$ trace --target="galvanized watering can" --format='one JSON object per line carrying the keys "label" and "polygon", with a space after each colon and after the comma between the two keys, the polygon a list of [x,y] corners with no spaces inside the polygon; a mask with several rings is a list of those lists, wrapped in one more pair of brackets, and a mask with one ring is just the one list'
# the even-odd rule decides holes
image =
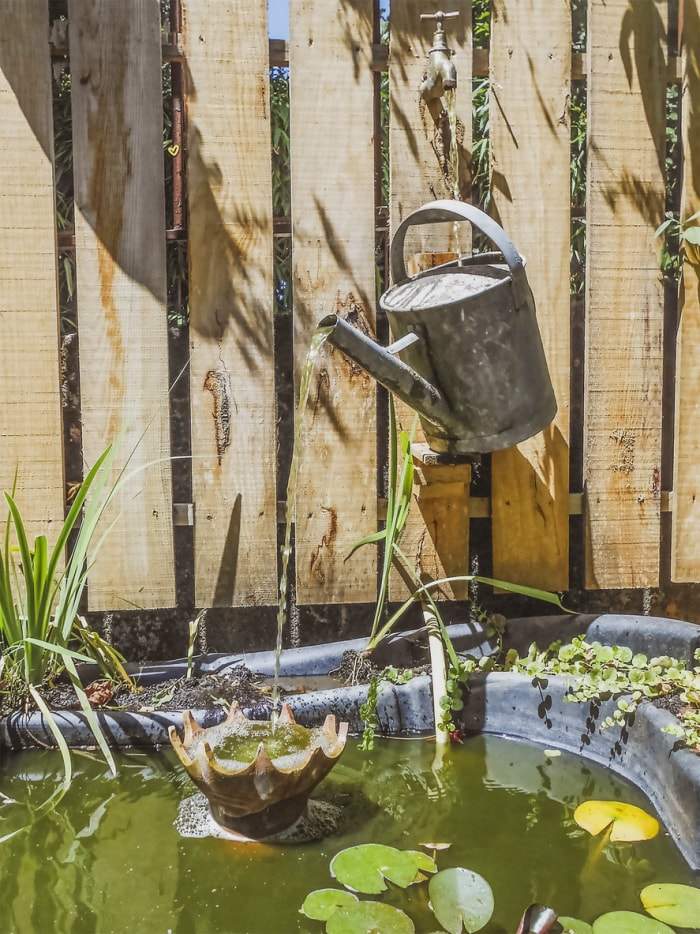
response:
{"label": "galvanized watering can", "polygon": [[[391,244],[390,261],[394,285],[380,298],[380,306],[387,314],[395,342],[385,349],[335,315],[326,316],[318,326],[332,329],[327,339],[419,413],[427,442],[434,451],[454,454],[483,453],[513,445],[537,433],[554,419],[557,407],[537,323],[533,296],[526,277],[523,259],[499,224],[478,209],[461,201],[439,200],[427,204],[406,218],[398,228]],[[500,252],[464,257],[409,277],[404,262],[404,239],[410,226],[467,219],[496,245]]]}

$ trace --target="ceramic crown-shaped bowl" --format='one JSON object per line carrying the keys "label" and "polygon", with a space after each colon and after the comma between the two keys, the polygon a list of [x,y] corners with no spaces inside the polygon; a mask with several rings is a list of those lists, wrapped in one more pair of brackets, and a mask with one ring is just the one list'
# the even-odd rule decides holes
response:
{"label": "ceramic crown-shaped bowl", "polygon": [[[335,765],[345,746],[349,724],[341,723],[337,732],[335,716],[329,714],[321,728],[309,729],[297,724],[289,705],[283,705],[273,729],[271,721],[254,721],[246,717],[237,703],[233,701],[226,721],[207,730],[199,726],[189,710],[183,713],[184,736],[181,741],[174,726],[169,729],[170,742],[191,779],[207,797],[214,820],[225,828],[250,838],[259,839],[278,834],[292,826],[305,813],[309,794]],[[277,739],[272,757],[266,749],[264,740],[259,742],[252,759],[239,751],[240,744],[249,744],[265,733],[269,740]]]}

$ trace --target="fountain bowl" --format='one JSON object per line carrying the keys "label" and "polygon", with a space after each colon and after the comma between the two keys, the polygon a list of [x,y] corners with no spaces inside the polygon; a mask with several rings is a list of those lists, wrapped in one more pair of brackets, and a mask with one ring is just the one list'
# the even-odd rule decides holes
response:
{"label": "fountain bowl", "polygon": [[[336,716],[329,714],[320,728],[311,729],[297,724],[289,704],[283,704],[275,721],[250,720],[234,701],[225,722],[208,728],[201,727],[188,709],[183,715],[184,736],[181,741],[175,726],[169,726],[169,736],[172,746],[193,782],[208,799],[211,814],[216,823],[228,830],[248,839],[262,839],[280,834],[291,828],[306,812],[309,795],[334,766],[345,748],[349,723],[342,722],[336,731]],[[270,755],[263,740],[258,743],[254,756],[242,754],[240,760],[235,757],[236,744],[249,743],[265,733],[272,737],[276,732],[280,745],[289,737],[289,749]]]}

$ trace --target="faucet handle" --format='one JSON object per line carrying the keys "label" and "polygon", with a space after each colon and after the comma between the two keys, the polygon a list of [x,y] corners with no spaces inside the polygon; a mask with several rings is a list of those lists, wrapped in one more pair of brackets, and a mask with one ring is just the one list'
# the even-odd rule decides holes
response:
{"label": "faucet handle", "polygon": [[435,20],[440,27],[446,18],[453,18],[459,16],[459,11],[447,12],[437,11],[433,14],[421,14],[421,20]]}

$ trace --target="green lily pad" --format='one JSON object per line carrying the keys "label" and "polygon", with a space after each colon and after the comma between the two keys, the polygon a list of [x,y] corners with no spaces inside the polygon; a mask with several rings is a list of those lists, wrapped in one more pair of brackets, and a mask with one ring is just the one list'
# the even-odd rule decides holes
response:
{"label": "green lily pad", "polygon": [[593,934],[675,934],[671,928],[660,922],[636,912],[626,911],[616,911],[607,913],[599,917],[593,924]]}
{"label": "green lily pad", "polygon": [[658,821],[642,809],[635,806],[615,801],[590,800],[582,803],[574,812],[574,820],[581,827],[593,835],[597,835],[611,826],[610,838],[612,842],[633,842],[650,839],[656,836],[659,830]]}
{"label": "green lily pad", "polygon": [[462,867],[456,867],[440,871],[429,880],[429,892],[432,909],[439,923],[451,934],[461,934],[463,927],[470,934],[480,930],[491,918],[494,908],[494,897],[490,886],[486,880],[476,873]]}
{"label": "green lily pad", "polygon": [[379,932],[383,934],[414,934],[415,929],[412,921],[403,911],[390,905],[375,901],[359,901],[333,913],[326,923],[326,934],[375,934]]}
{"label": "green lily pad", "polygon": [[561,916],[557,919],[564,929],[564,934],[593,934],[593,927],[589,924],[581,920],[565,916]]}
{"label": "green lily pad", "polygon": [[337,911],[358,901],[357,896],[350,892],[339,889],[326,888],[311,892],[306,898],[300,910],[307,917],[315,920],[326,921]]}
{"label": "green lily pad", "polygon": [[330,874],[349,889],[367,894],[379,894],[387,889],[385,879],[403,888],[423,879],[421,871],[436,872],[436,866],[434,860],[424,852],[399,850],[393,847],[379,844],[363,844],[343,850],[334,857],[330,865]]}
{"label": "green lily pad", "polygon": [[640,894],[641,901],[645,909],[651,916],[659,921],[682,928],[691,928],[696,929],[700,921],[700,889],[691,886],[680,884],[651,884],[643,889]]}

